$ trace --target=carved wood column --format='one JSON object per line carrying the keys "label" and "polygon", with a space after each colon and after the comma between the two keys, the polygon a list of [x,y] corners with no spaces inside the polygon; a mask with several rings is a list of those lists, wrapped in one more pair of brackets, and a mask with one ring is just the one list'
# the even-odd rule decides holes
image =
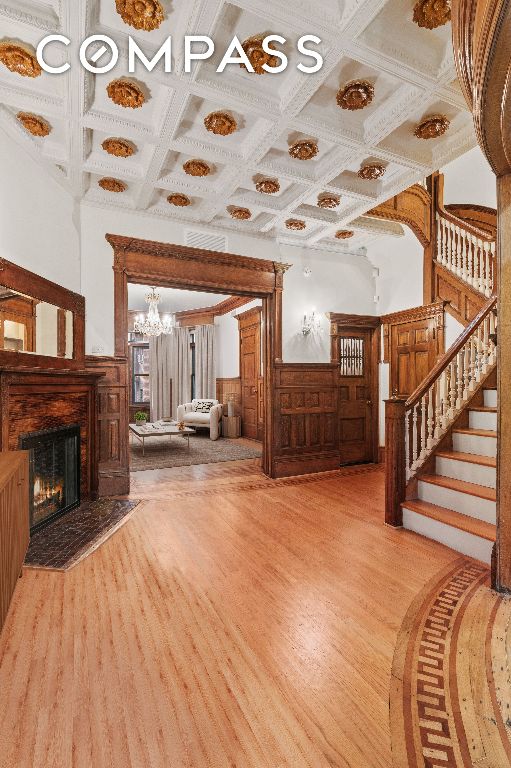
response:
{"label": "carved wood column", "polygon": [[283,281],[284,273],[289,269],[290,265],[279,262],[274,262],[275,274],[275,290],[273,300],[273,353],[275,362],[282,362],[282,303]]}
{"label": "carved wood column", "polygon": [[501,591],[511,592],[511,475],[509,471],[511,464],[511,281],[511,173],[497,180],[498,202],[498,227],[497,240],[499,296],[498,307],[498,322],[497,367],[498,371],[497,466],[497,537],[494,580],[494,586]]}
{"label": "carved wood column", "polygon": [[402,527],[402,511],[400,505],[405,499],[406,491],[405,429],[405,414],[406,398],[392,398],[385,401],[385,523],[395,527]]}
{"label": "carved wood column", "polygon": [[113,267],[114,275],[114,309],[115,315],[114,319],[115,329],[115,357],[122,357],[127,359],[128,355],[128,315],[127,311],[128,303],[128,285],[127,276],[123,261],[117,250],[115,250]]}
{"label": "carved wood column", "polygon": [[472,110],[478,142],[497,178],[498,336],[498,414],[497,463],[497,535],[493,584],[499,591],[511,592],[511,472],[511,391],[509,385],[511,378],[511,124],[511,90],[509,86],[511,75],[511,0],[452,0],[453,47],[460,83],[467,102]]}

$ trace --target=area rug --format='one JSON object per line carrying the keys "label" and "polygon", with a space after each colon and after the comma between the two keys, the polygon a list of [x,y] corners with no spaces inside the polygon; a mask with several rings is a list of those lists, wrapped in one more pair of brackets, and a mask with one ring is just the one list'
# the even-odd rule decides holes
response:
{"label": "area rug", "polygon": [[93,552],[127,521],[139,503],[138,500],[105,499],[86,502],[32,535],[24,566],[32,568],[43,568],[62,571],[68,570]]}
{"label": "area rug", "polygon": [[145,443],[145,456],[142,455],[142,444],[131,437],[130,454],[130,468],[132,472],[147,470],[242,460],[262,457],[262,447],[256,442],[253,447],[241,441],[235,439],[221,438],[215,441],[210,440],[208,432],[198,432],[190,437],[188,450],[187,440],[178,437],[170,439],[162,437],[146,438]]}

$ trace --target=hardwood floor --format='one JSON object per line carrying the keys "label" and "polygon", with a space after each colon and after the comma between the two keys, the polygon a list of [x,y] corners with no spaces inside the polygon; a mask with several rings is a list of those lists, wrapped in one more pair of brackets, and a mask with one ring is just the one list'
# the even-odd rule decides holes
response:
{"label": "hardwood floor", "polygon": [[262,476],[256,459],[245,462],[142,472],[133,475],[132,496],[143,500],[125,526],[89,557],[65,574],[27,569],[19,583],[0,641],[0,767],[7,768],[321,768],[325,767],[386,768],[392,765],[388,706],[392,659],[399,629],[411,602],[431,577],[457,560],[458,555],[430,540],[383,525],[383,472],[371,468],[351,469],[308,478],[273,481]]}

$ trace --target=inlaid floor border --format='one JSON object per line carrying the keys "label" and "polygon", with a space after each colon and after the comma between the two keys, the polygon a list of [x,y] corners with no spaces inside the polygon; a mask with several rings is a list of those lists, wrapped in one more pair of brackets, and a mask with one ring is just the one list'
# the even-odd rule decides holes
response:
{"label": "inlaid floor border", "polygon": [[508,621],[511,614],[511,602],[503,603],[503,599],[489,589],[489,569],[484,564],[461,556],[457,562],[443,570],[422,589],[408,610],[399,633],[393,661],[390,691],[390,711],[393,763],[396,768],[504,768],[511,763],[511,744],[509,730],[502,717],[511,699],[508,676],[503,675],[497,697],[494,670],[501,668],[508,672],[505,640],[499,636],[501,661],[495,658],[494,626],[498,614],[502,625],[504,611]]}

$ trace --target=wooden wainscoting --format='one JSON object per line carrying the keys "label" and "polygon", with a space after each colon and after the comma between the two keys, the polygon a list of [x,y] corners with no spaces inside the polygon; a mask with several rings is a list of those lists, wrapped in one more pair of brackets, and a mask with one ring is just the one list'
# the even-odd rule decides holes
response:
{"label": "wooden wainscoting", "polygon": [[272,477],[280,477],[332,470],[339,468],[340,456],[338,434],[338,391],[337,368],[336,364],[278,363],[274,366],[275,382],[273,405],[274,434],[275,438]]}
{"label": "wooden wainscoting", "polygon": [[128,434],[128,366],[126,358],[116,357],[107,357],[87,356],[85,362],[88,370],[104,374],[98,385],[97,431],[99,482],[99,495],[103,496],[124,494],[129,492],[129,457]]}
{"label": "wooden wainscoting", "polygon": [[216,378],[216,398],[220,403],[225,404],[228,402],[228,396],[232,393],[236,395],[236,415],[239,415],[241,404],[241,381],[240,377],[235,377],[231,378]]}
{"label": "wooden wainscoting", "polygon": [[437,298],[447,303],[445,309],[457,320],[465,326],[480,312],[487,300],[485,296],[474,290],[450,271],[435,261],[433,266],[435,293]]}

